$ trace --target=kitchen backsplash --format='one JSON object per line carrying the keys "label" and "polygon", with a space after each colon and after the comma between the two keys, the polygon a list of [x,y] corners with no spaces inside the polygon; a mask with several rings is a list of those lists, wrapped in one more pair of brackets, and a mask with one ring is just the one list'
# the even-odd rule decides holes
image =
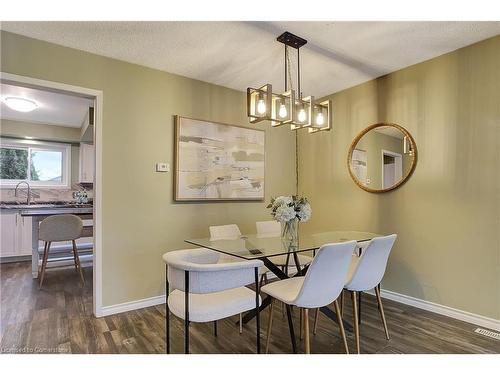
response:
{"label": "kitchen backsplash", "polygon": [[[80,190],[78,189],[41,189],[33,188],[32,191],[36,196],[32,196],[32,202],[60,201],[71,202],[75,201],[75,198],[73,198],[73,192]],[[24,188],[19,190],[19,196],[15,198],[15,189],[0,189],[0,201],[6,202],[13,201],[26,201],[26,189]],[[93,190],[86,189],[90,201],[93,197]]]}

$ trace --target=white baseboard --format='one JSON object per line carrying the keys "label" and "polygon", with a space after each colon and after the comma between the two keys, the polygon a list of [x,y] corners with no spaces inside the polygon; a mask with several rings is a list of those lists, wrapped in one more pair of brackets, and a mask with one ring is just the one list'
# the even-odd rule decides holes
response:
{"label": "white baseboard", "polygon": [[[500,332],[500,320],[495,319],[449,307],[391,291],[382,289],[381,296],[387,299],[446,316],[482,327]],[[158,305],[165,303],[165,295],[158,296],[103,307],[100,316],[106,316]],[[372,290],[367,294],[374,294]]]}
{"label": "white baseboard", "polygon": [[100,316],[106,316],[125,312],[139,309],[153,306],[163,304],[165,303],[165,295],[157,296],[128,302],[107,306],[103,306],[100,312]]}
{"label": "white baseboard", "polygon": [[[450,307],[431,302],[383,289],[381,291],[381,296],[387,299],[395,301],[403,304],[408,305],[449,317],[493,330],[500,331],[500,320],[495,319],[464,311]],[[367,292],[370,294],[375,294],[372,292]]]}

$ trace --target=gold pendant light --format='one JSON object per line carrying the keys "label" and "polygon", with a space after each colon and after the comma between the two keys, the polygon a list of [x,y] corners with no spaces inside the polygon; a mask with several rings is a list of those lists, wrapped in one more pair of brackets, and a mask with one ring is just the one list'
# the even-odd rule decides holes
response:
{"label": "gold pendant light", "polygon": [[[271,84],[267,84],[259,88],[247,88],[247,114],[251,123],[257,123],[265,120],[270,121],[273,127],[284,125],[290,125],[292,130],[296,130],[308,128],[309,133],[314,133],[331,129],[333,121],[331,100],[328,100],[316,103],[313,96],[303,97],[300,86],[301,82],[300,71],[300,48],[308,42],[306,40],[286,31],[276,39],[285,45],[285,56],[284,60],[285,78],[284,92],[280,94],[273,93]],[[297,95],[293,87],[293,81],[290,74],[291,68],[291,63],[288,51],[288,46],[297,50]],[[290,83],[290,89],[288,89],[288,83]]]}

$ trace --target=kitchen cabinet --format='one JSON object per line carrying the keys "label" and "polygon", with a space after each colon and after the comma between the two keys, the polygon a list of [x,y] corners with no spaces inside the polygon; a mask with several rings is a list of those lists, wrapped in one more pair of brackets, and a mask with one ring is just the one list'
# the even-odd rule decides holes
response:
{"label": "kitchen cabinet", "polygon": [[93,144],[80,143],[80,163],[79,178],[79,182],[88,183],[93,183],[94,179],[95,161],[95,149]]}
{"label": "kitchen cabinet", "polygon": [[31,241],[32,231],[31,218],[23,217],[20,215],[19,211],[6,211],[2,210],[0,213],[1,239],[0,246],[0,256],[3,257],[31,255],[32,251],[31,250],[32,245]]}
{"label": "kitchen cabinet", "polygon": [[0,211],[0,225],[1,229],[0,248],[0,257],[15,256],[17,251],[18,233],[17,227],[18,213],[16,212],[8,212]]}

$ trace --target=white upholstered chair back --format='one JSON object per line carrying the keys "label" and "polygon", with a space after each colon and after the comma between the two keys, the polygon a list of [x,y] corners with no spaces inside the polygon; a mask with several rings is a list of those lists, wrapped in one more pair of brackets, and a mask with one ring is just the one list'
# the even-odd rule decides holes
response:
{"label": "white upholstered chair back", "polygon": [[271,221],[260,221],[256,222],[257,237],[262,237],[260,238],[269,237],[280,237],[281,235],[281,224],[278,222],[274,220],[269,220]]}
{"label": "white upholstered chair back", "polygon": [[46,218],[41,221],[39,229],[39,239],[48,242],[54,242],[75,240],[81,237],[83,226],[83,222],[81,218],[75,215],[69,214],[63,214],[61,215],[54,215]]}
{"label": "white upholstered chair back", "polygon": [[241,232],[239,228],[236,224],[228,224],[230,225],[212,226],[209,227],[210,235],[210,240],[214,240],[235,239],[241,237]]}
{"label": "white upholstered chair back", "polygon": [[293,304],[300,307],[315,308],[325,306],[337,299],[343,289],[349,268],[352,255],[356,245],[356,240],[347,242],[323,245],[318,251],[307,271],[302,287]]}
{"label": "white upholstered chair back", "polygon": [[379,284],[383,278],[391,250],[397,237],[396,233],[388,236],[373,238],[363,252],[357,264],[356,268],[352,274],[351,278],[346,285],[346,289],[354,291],[365,291],[373,288]]}
{"label": "white upholstered chair back", "polygon": [[231,289],[251,284],[255,282],[255,268],[263,266],[263,262],[259,260],[245,260],[227,263],[218,263],[219,259],[219,253],[208,249],[200,248],[168,252],[162,257],[168,266],[168,279],[171,289],[177,289],[181,291],[185,291],[185,271],[189,271],[189,293],[199,294],[210,293]]}

